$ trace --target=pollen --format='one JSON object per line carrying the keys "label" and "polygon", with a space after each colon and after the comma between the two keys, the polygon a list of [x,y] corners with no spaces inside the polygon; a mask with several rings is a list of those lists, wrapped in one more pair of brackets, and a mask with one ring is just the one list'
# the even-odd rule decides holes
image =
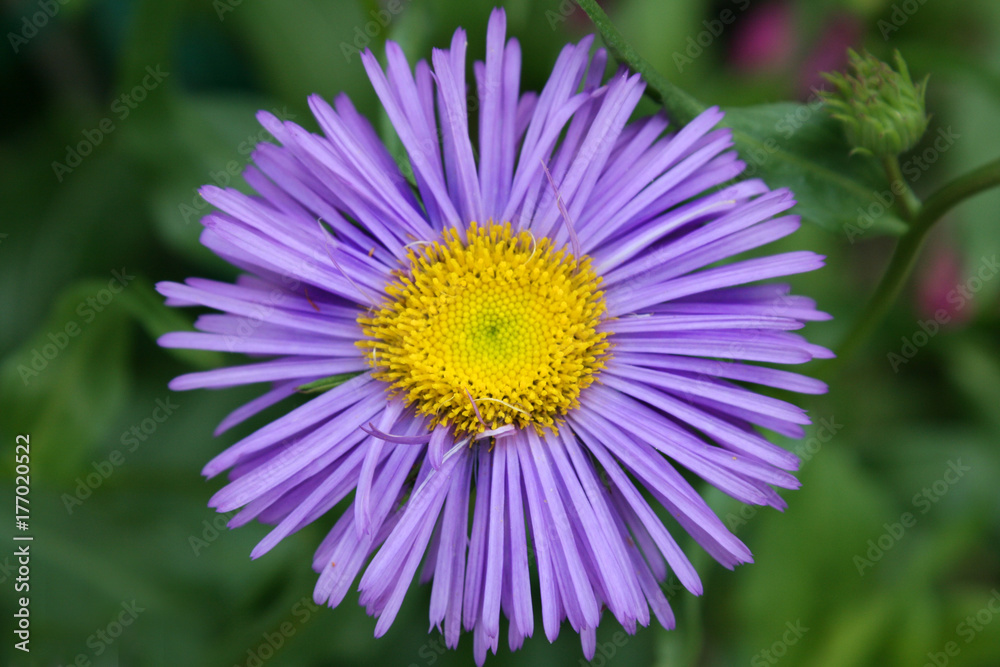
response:
{"label": "pollen", "polygon": [[374,377],[391,385],[391,393],[402,397],[406,405],[431,418],[430,426],[453,425],[456,434],[476,434],[510,425],[556,431],[566,412],[578,406],[581,391],[593,382],[608,358],[607,333],[596,331],[606,310],[600,283],[588,256],[575,257],[564,248],[557,250],[548,238],[536,239],[527,231],[513,232],[509,223],[478,225],[474,221],[464,235],[454,229],[446,231],[439,242],[412,244],[407,251],[408,269],[398,271],[386,290],[387,299],[378,309],[367,312],[358,319],[367,338],[356,343],[364,350]]}

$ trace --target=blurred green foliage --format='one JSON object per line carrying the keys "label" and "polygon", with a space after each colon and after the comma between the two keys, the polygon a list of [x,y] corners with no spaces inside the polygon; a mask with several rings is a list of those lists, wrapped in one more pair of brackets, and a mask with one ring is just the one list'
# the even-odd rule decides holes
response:
{"label": "blurred green foliage", "polygon": [[[317,521],[253,564],[247,555],[268,528],[255,524],[230,533],[205,503],[222,481],[203,482],[199,467],[228,444],[284,410],[273,410],[215,440],[210,434],[224,415],[256,394],[252,388],[178,395],[166,389],[173,375],[226,363],[224,355],[162,350],[153,342],[162,332],[189,327],[194,315],[165,308],[150,285],[197,275],[231,280],[235,271],[199,246],[200,184],[233,184],[262,133],[253,116],[261,108],[314,129],[305,96],[345,92],[379,127],[386,126],[352,45],[363,36],[377,52],[386,37],[401,41],[413,61],[447,42],[458,24],[469,30],[469,54],[481,58],[490,3],[465,0],[413,0],[374,37],[364,37],[364,26],[381,7],[377,0],[158,2],[147,0],[31,0],[5,3],[2,18],[7,44],[0,52],[3,121],[0,138],[0,349],[0,498],[12,499],[14,436],[31,435],[32,645],[31,659],[13,650],[9,631],[0,645],[0,663],[25,665],[247,665],[255,655],[271,665],[470,665],[471,640],[446,653],[436,633],[427,634],[428,587],[414,587],[387,638],[372,639],[373,623],[351,597],[336,610],[313,608],[311,556],[333,518]],[[1000,308],[1000,279],[969,283],[1000,250],[1000,195],[989,192],[957,208],[936,230],[911,283],[876,336],[832,379],[830,395],[801,399],[817,421],[806,441],[783,443],[803,455],[802,490],[787,493],[788,511],[746,508],[708,488],[704,492],[758,561],[729,573],[684,538],[706,583],[701,599],[666,585],[678,617],[678,630],[646,629],[624,640],[610,618],[599,631],[597,665],[995,665],[1000,664],[1000,619],[988,606],[1000,587]],[[785,119],[811,128],[786,145],[837,172],[866,170],[865,163],[835,152],[809,92],[817,70],[841,67],[845,46],[864,47],[884,58],[898,47],[916,78],[929,73],[930,132],[910,155],[911,185],[921,195],[1000,154],[995,122],[1000,104],[1000,6],[992,0],[951,3],[910,0],[684,0],[610,0],[602,4],[630,44],[670,81],[702,102],[730,108],[797,100],[802,107],[773,106],[733,115],[731,122],[749,134]],[[828,256],[828,269],[792,281],[836,318],[806,329],[815,342],[835,346],[874,287],[898,229],[887,215],[855,237],[845,231],[880,194],[877,175],[870,192],[805,199],[801,212],[809,223],[779,249],[811,249]],[[593,30],[584,13],[569,2],[514,0],[506,4],[510,29],[524,49],[524,87],[539,89],[563,44]],[[553,647],[537,634],[515,655],[504,646],[490,664],[581,665],[579,642],[567,626]],[[0,549],[1,614],[7,629],[14,609],[12,547]],[[928,336],[935,308],[962,284],[976,289]],[[958,138],[945,150],[933,149],[937,131],[950,129]],[[135,276],[120,292],[109,290],[114,271]],[[780,178],[811,178],[791,161]],[[153,417],[162,404],[176,406],[161,423]]]}

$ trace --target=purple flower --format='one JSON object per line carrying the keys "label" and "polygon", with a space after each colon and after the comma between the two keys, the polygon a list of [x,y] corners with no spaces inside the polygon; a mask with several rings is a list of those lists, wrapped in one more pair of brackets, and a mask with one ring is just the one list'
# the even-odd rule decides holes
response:
{"label": "purple flower", "polygon": [[205,466],[209,478],[229,469],[229,482],[210,501],[221,513],[239,509],[230,527],[257,520],[277,525],[251,553],[255,559],[353,493],[353,501],[315,553],[316,601],[338,605],[360,575],[360,601],[377,620],[375,636],[387,632],[415,575],[431,585],[430,621],[454,648],[463,628],[472,632],[476,661],[498,647],[501,611],[509,620],[509,645],[516,650],[534,630],[534,605],[540,604],[545,635],[554,641],[565,618],[579,635],[588,660],[595,652],[595,629],[605,608],[631,633],[652,619],[671,629],[675,620],[660,585],[670,571],[694,595],[703,590],[696,571],[646,499],[651,496],[711,555],[729,569],[752,558],[677,469],[683,467],[741,502],[785,507],[774,487],[796,488],[797,457],[765,440],[756,427],[799,438],[809,420],[800,408],[753,391],[746,383],[806,393],[825,392],[822,382],[750,362],[797,364],[830,354],[793,333],[804,321],[827,319],[808,298],[789,295],[787,286],[749,283],[819,268],[823,258],[807,251],[726,262],[796,230],[789,191],[770,191],[759,179],[730,184],[743,170],[715,108],[673,133],[661,114],[629,122],[645,84],[623,70],[604,82],[607,55],[588,38],[563,50],[541,94],[519,91],[520,46],[505,37],[505,14],[496,9],[489,22],[486,61],[475,63],[479,141],[470,141],[463,30],[412,72],[399,46],[389,42],[385,71],[368,51],[363,64],[406,151],[401,168],[347,98],[309,100],[323,136],[262,112],[259,121],[282,145],[260,144],[244,176],[258,196],[207,186],[200,192],[220,211],[204,217],[203,244],[246,272],[234,285],[199,279],[157,286],[171,306],[205,306],[223,312],[199,316],[196,332],[167,334],[160,345],[238,352],[272,359],[179,377],[170,384],[175,391],[268,382],[273,388],[225,418],[217,434],[319,380],[343,381],[231,446]]}

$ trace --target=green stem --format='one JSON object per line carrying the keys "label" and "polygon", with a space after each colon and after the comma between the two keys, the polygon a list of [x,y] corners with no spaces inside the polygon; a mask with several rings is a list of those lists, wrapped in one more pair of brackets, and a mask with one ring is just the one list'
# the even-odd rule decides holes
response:
{"label": "green stem", "polygon": [[[1000,158],[960,177],[940,189],[922,204],[913,196],[914,202],[907,202],[904,193],[903,212],[911,226],[910,230],[899,240],[888,266],[876,290],[854,327],[845,338],[838,351],[838,358],[825,369],[824,375],[829,376],[831,368],[839,366],[859,348],[882,320],[906,283],[929,233],[936,222],[955,206],[970,197],[1000,184]],[[898,162],[894,160],[897,171]]]}
{"label": "green stem", "polygon": [[837,359],[829,365],[832,367],[839,366],[856,351],[882,321],[897,297],[908,278],[926,238],[929,227],[922,230],[912,229],[900,238],[887,268],[875,292],[854,326],[842,343],[837,352]]}
{"label": "green stem", "polygon": [[706,109],[705,105],[683,90],[672,83],[636,52],[622,34],[613,24],[607,15],[595,0],[576,0],[577,4],[585,11],[600,33],[610,53],[618,62],[626,64],[635,72],[640,73],[647,85],[647,93],[669,112],[670,120],[684,126]]}
{"label": "green stem", "polygon": [[895,192],[897,182],[902,190],[900,197],[900,205],[902,209],[903,216],[906,221],[911,223],[916,220],[921,208],[921,203],[912,190],[907,182],[902,175],[899,161],[897,156],[889,156],[882,159],[883,166],[886,172],[890,185],[890,191]]}
{"label": "green stem", "polygon": [[978,168],[954,180],[940,189],[927,199],[920,211],[914,227],[930,227],[955,206],[966,199],[991,188],[1000,185],[1000,158]]}

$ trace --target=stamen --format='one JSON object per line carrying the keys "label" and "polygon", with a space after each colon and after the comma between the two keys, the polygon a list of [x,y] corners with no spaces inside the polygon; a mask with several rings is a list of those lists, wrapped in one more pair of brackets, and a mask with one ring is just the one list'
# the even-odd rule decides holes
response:
{"label": "stamen", "polygon": [[483,419],[481,414],[476,403],[468,389],[464,389],[464,390],[470,401],[472,405],[476,417],[485,430],[490,428]]}
{"label": "stamen", "polygon": [[507,424],[498,428],[485,431],[479,433],[474,436],[474,440],[481,440],[489,437],[493,437],[499,439],[511,435],[517,431],[513,424]]}
{"label": "stamen", "polygon": [[[524,410],[514,406],[507,402],[500,399],[496,399],[488,397],[483,397],[478,399],[474,399],[477,401],[489,401],[499,403],[511,409],[530,417],[530,413]],[[473,402],[475,406],[475,401]]]}
{"label": "stamen", "polygon": [[[442,458],[442,464],[461,451],[462,448],[471,441],[471,437],[465,437],[454,445],[451,449],[446,452]],[[428,475],[424,479],[420,485],[414,488],[409,497],[414,498],[419,497],[424,488],[435,474],[440,474],[440,469],[432,469]]]}
{"label": "stamen", "polygon": [[319,308],[311,299],[308,294],[308,288],[305,286],[303,286],[305,297],[308,303],[313,307],[316,312],[320,312]]}
{"label": "stamen", "polygon": [[562,215],[569,235],[571,240],[574,256],[578,258],[581,257],[581,246],[568,212],[564,205],[559,191],[548,168],[542,159],[542,168],[551,186],[555,193],[557,206]]}
{"label": "stamen", "polygon": [[363,424],[360,429],[369,435],[385,441],[397,444],[413,445],[424,444],[428,442],[432,438],[430,433],[421,435],[411,436],[403,436],[385,433],[379,430],[373,423],[369,422],[367,430]]}
{"label": "stamen", "polygon": [[537,247],[537,241],[533,233],[530,229],[524,231],[531,236],[532,244],[532,249],[531,253],[525,262],[525,264],[529,263],[534,258]]}

